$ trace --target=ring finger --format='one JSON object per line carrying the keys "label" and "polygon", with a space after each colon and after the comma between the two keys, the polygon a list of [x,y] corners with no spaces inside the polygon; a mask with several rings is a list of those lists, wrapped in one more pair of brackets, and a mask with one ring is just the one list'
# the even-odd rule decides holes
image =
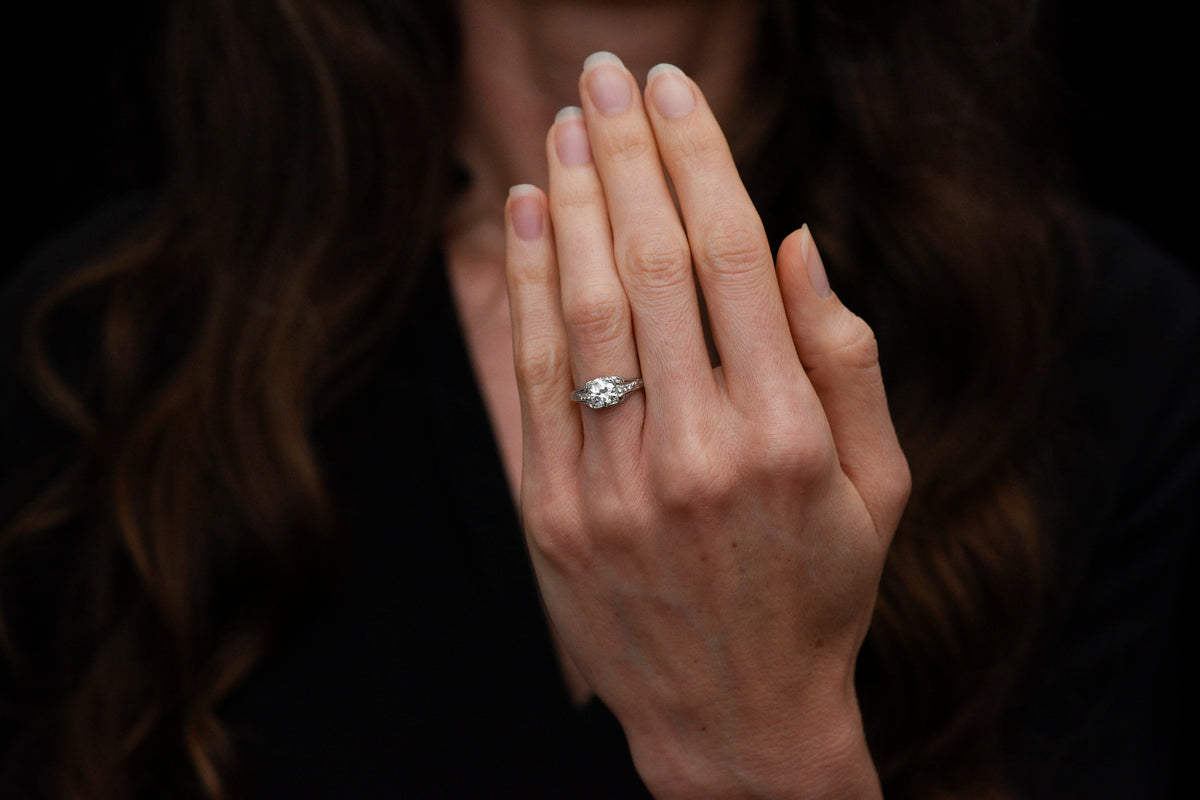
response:
{"label": "ring finger", "polygon": [[[629,303],[615,267],[611,229],[603,191],[593,160],[581,109],[570,107],[560,111],[546,141],[550,174],[549,209],[555,234],[564,319],[570,346],[572,370],[577,386],[598,377],[615,375],[627,379],[640,377],[638,357],[633,335]],[[634,455],[640,438],[641,424],[630,424],[643,413],[642,393],[636,391],[615,407],[583,410],[584,452],[604,453],[604,463],[627,463],[618,454]],[[586,447],[590,439],[600,447]]]}

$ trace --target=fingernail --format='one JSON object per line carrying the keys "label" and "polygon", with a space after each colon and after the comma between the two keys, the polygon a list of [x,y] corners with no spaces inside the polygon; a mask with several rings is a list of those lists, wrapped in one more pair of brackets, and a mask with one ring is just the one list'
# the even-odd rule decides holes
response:
{"label": "fingernail", "polygon": [[686,115],[695,107],[695,100],[692,89],[681,70],[671,64],[659,64],[652,68],[647,75],[647,83],[651,88],[652,101],[661,116],[668,118],[678,118]]}
{"label": "fingernail", "polygon": [[591,150],[581,109],[577,107],[565,107],[555,117],[555,151],[560,162],[565,166],[575,166],[589,163],[591,159]]}
{"label": "fingernail", "polygon": [[511,187],[509,191],[510,214],[513,230],[520,239],[528,241],[535,240],[541,237],[544,227],[542,208],[538,200],[536,187],[528,184],[522,184]]}
{"label": "fingernail", "polygon": [[632,96],[630,86],[622,62],[612,53],[601,51],[591,55],[585,60],[583,70],[586,76],[587,91],[595,107],[605,116],[621,112],[630,107]]}
{"label": "fingernail", "polygon": [[802,255],[807,265],[810,283],[817,295],[823,298],[830,298],[833,293],[820,255],[807,224],[802,225],[801,246]]}

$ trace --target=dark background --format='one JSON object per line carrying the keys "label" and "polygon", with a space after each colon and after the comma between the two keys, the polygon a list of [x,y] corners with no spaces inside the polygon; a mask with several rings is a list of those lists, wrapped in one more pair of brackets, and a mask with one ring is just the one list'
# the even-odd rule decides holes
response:
{"label": "dark background", "polygon": [[[154,111],[155,82],[162,76],[154,62],[164,3],[150,0],[112,0],[108,2],[26,3],[24,19],[18,25],[10,7],[10,60],[6,120],[10,141],[5,186],[11,202],[7,220],[12,242],[0,267],[0,280],[24,261],[33,248],[75,225],[92,208],[131,189],[154,185],[162,172],[162,149]],[[1088,203],[1128,219],[1200,277],[1200,254],[1195,229],[1197,173],[1197,41],[1181,5],[1159,0],[1117,3],[1100,0],[1044,0],[1038,32],[1056,68],[1052,86],[1057,116],[1045,124],[1059,130],[1079,193]],[[1195,691],[1181,699],[1187,716],[1197,707]]]}
{"label": "dark background", "polygon": [[[17,51],[27,54],[10,74],[10,176],[9,191],[17,208],[10,215],[14,241],[0,274],[20,263],[37,244],[68,228],[98,203],[132,188],[153,184],[161,172],[162,157],[153,104],[153,83],[162,75],[153,63],[164,3],[147,0],[26,4],[27,22],[8,26]],[[1196,104],[1196,45],[1192,28],[1165,0],[1118,4],[1099,0],[1043,0],[1039,33],[1058,69],[1053,92],[1061,119],[1046,124],[1059,127],[1082,196],[1090,203],[1130,219],[1159,244],[1200,274],[1200,251],[1188,225],[1196,213],[1196,149],[1200,131],[1193,116]]]}

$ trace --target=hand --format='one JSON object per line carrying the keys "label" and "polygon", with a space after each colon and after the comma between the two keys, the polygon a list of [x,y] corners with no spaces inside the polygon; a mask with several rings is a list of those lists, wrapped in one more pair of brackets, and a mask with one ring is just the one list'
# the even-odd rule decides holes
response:
{"label": "hand", "polygon": [[[517,186],[507,203],[507,271],[523,423],[522,516],[535,570],[551,622],[589,684],[622,723],[641,776],[658,796],[872,796],[880,791],[862,733],[853,682],[855,659],[870,620],[885,554],[910,490],[908,470],[889,418],[872,331],[832,295],[807,228],[788,237],[774,262],[759,218],[742,185],[721,131],[696,85],[673,67],[652,70],[644,100],[632,75],[613,57],[590,58],[580,82],[583,109],[562,112],[548,135],[549,193]],[[616,406],[596,411],[569,401],[571,389],[604,374],[644,378],[644,388]],[[721,367],[711,367],[693,275],[699,278]],[[679,198],[676,210],[663,167]]]}

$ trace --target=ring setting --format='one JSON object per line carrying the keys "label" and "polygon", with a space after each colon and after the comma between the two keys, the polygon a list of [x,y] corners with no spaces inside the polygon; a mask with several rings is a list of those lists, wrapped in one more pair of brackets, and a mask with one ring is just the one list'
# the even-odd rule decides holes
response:
{"label": "ring setting", "polygon": [[583,387],[572,392],[571,399],[595,409],[599,409],[618,404],[624,400],[627,395],[642,388],[643,382],[642,378],[625,379],[615,376],[606,376],[593,379],[586,382]]}

